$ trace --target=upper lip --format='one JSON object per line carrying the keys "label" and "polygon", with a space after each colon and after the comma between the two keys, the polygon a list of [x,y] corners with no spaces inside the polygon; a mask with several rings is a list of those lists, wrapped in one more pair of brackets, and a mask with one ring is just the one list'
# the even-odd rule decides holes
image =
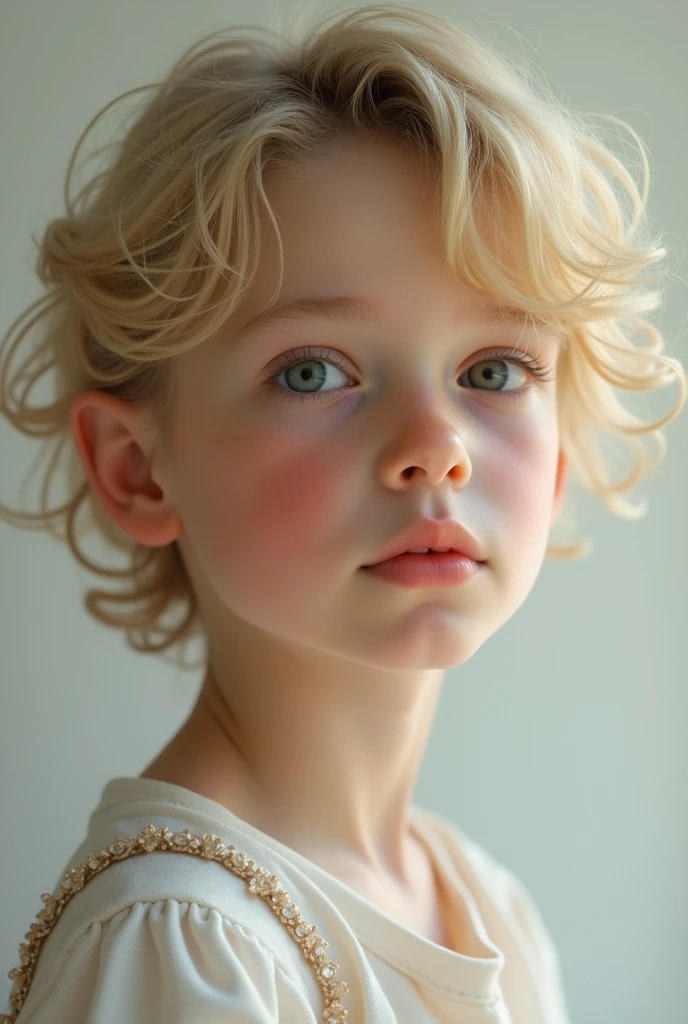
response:
{"label": "upper lip", "polygon": [[418,519],[413,522],[400,534],[396,537],[380,555],[366,565],[373,565],[415,548],[425,547],[434,549],[447,548],[464,555],[476,562],[484,561],[478,540],[464,527],[456,521],[437,521],[426,519]]}

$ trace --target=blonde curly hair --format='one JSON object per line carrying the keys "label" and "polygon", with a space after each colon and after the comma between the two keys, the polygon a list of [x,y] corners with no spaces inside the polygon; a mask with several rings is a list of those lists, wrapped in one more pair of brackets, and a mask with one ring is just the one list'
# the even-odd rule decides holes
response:
{"label": "blonde curly hair", "polygon": [[[121,590],[89,589],[84,599],[87,612],[104,625],[123,630],[130,648],[147,653],[175,652],[172,663],[188,668],[180,656],[190,639],[203,634],[196,599],[176,542],[155,548],[136,542],[117,527],[94,494],[74,443],[67,450],[68,501],[51,509],[46,498],[63,449],[71,439],[70,410],[77,395],[93,388],[133,403],[148,403],[165,435],[172,414],[174,357],[208,340],[239,305],[251,285],[259,261],[261,204],[280,235],[263,187],[263,174],[271,167],[281,168],[350,131],[386,134],[430,162],[439,185],[441,223],[448,267],[471,288],[490,293],[564,333],[556,386],[560,442],[573,478],[618,517],[637,518],[646,513],[623,496],[666,455],[662,426],[677,416],[686,399],[685,373],[678,359],[667,356],[662,333],[640,315],[658,306],[659,292],[642,290],[642,280],[661,281],[666,249],[650,236],[646,212],[651,173],[643,142],[624,121],[602,114],[630,131],[639,145],[645,177],[642,192],[587,117],[562,106],[525,61],[501,55],[474,35],[428,10],[394,4],[358,6],[304,22],[303,4],[288,27],[239,26],[204,36],[185,51],[163,80],[123,93],[101,109],[82,133],[71,156],[65,184],[66,215],[50,221],[39,244],[36,272],[46,292],[12,323],[0,347],[0,399],[3,416],[26,435],[51,439],[52,456],[42,482],[40,513],[14,512],[2,504],[0,516],[11,524],[46,530],[67,544],[80,564],[104,579],[123,581]],[[119,100],[147,89],[154,92],[118,140],[108,166],[90,179],[73,202],[69,195],[76,157],[92,125]],[[626,409],[613,389],[647,393],[674,383],[681,388],[676,404],[664,417],[648,423]],[[631,472],[614,483],[596,434],[621,438],[635,455]],[[87,558],[79,542],[92,531],[126,557],[126,568],[114,570]],[[26,401],[32,385],[54,368],[55,400],[34,408]],[[38,325],[40,341],[15,373],[8,366],[23,338]],[[549,557],[568,559],[590,552],[589,541],[547,547]],[[503,265],[483,228],[486,222],[509,247],[514,267]],[[647,434],[657,442],[656,462],[650,467],[642,440]],[[82,504],[87,517],[79,530],[75,519]],[[624,197],[630,198],[630,223],[624,220]],[[176,623],[163,621],[171,612],[181,612]]]}

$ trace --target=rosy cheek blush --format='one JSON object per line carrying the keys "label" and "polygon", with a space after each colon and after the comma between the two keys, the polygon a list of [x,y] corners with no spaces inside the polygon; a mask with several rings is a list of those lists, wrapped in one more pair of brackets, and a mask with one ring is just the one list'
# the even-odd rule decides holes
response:
{"label": "rosy cheek blush", "polygon": [[351,498],[351,476],[344,459],[338,459],[332,446],[325,442],[297,447],[283,438],[273,441],[264,437],[244,449],[227,463],[235,465],[213,504],[211,532],[215,535],[215,551],[221,552],[226,574],[233,579],[240,579],[242,590],[251,590],[256,601],[272,596],[275,600],[288,600],[302,580],[311,586],[319,579],[330,577],[334,553],[342,550],[342,539]]}

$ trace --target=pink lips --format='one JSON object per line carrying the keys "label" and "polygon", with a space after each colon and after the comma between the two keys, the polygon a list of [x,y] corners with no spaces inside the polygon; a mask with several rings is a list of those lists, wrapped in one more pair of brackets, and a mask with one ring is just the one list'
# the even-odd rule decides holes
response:
{"label": "pink lips", "polygon": [[[461,524],[453,520],[433,520],[425,518],[415,520],[391,542],[371,564],[378,564],[417,548],[431,548],[437,553],[437,549],[449,548],[452,552],[440,553],[460,555],[475,562],[485,561],[477,539]],[[420,555],[416,557],[428,557]]]}
{"label": "pink lips", "polygon": [[408,587],[455,586],[471,579],[483,568],[482,563],[474,561],[461,553],[449,551],[424,554],[404,553],[371,565],[360,567],[362,571],[376,578]]}

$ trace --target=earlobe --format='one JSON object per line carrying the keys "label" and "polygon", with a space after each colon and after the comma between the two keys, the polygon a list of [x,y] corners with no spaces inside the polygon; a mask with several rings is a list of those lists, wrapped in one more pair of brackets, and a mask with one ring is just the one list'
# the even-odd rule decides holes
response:
{"label": "earlobe", "polygon": [[71,432],[95,496],[115,523],[135,540],[148,546],[165,546],[177,538],[184,527],[179,516],[149,472],[155,438],[154,428],[144,427],[141,410],[137,406],[101,392],[93,390],[81,393],[73,402],[70,412]]}

